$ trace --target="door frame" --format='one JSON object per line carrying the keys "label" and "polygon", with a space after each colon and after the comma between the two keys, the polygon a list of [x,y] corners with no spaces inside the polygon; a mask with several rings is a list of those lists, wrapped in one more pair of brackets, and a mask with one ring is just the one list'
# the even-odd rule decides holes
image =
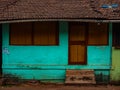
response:
{"label": "door frame", "polygon": [[[85,22],[69,22],[68,25],[69,25],[68,28],[68,64],[71,65],[86,65],[87,63],[87,49],[88,35],[88,28],[89,24]],[[86,35],[85,38],[85,43],[81,43],[81,45],[84,44],[85,48],[85,58],[84,62],[78,62],[74,63],[70,61],[70,30],[71,24],[78,24],[86,26],[85,27],[86,32],[85,35]]]}

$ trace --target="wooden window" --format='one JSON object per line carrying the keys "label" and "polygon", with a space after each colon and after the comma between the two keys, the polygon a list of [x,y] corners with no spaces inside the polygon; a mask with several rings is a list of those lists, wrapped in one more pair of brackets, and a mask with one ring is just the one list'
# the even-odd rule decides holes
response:
{"label": "wooden window", "polygon": [[32,43],[32,23],[14,23],[16,24],[11,24],[10,35],[10,44],[13,45],[31,45]]}
{"label": "wooden window", "polygon": [[59,38],[58,34],[57,23],[55,22],[37,22],[33,23],[19,23],[11,24],[10,35],[10,44],[13,45],[58,45],[58,38],[59,40],[58,36]]}
{"label": "wooden window", "polygon": [[89,23],[88,37],[88,45],[108,45],[108,27],[106,23],[96,24],[98,23]]}
{"label": "wooden window", "polygon": [[113,23],[113,30],[112,28],[113,32],[113,45],[117,50],[119,48],[120,50],[120,23]]}
{"label": "wooden window", "polygon": [[58,33],[57,35],[58,32],[56,22],[37,22],[35,23],[34,24],[34,44],[37,45],[58,45]]}

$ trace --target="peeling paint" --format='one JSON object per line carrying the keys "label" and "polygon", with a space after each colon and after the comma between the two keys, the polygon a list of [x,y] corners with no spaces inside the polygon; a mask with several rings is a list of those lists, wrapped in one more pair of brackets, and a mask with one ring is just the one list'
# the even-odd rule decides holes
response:
{"label": "peeling paint", "polygon": [[4,47],[2,51],[4,52],[2,53],[9,55],[10,53],[7,47]]}

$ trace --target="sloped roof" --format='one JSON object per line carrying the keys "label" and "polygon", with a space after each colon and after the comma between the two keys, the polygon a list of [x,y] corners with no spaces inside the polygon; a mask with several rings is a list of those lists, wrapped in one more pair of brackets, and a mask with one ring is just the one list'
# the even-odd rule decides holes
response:
{"label": "sloped roof", "polygon": [[119,6],[116,8],[102,8],[101,6],[105,4],[116,4],[120,5],[120,0],[0,0],[0,21],[4,21],[21,20],[27,20],[44,19],[120,19],[120,6]]}
{"label": "sloped roof", "polygon": [[[90,0],[94,2],[91,3],[94,5],[93,9],[96,10],[96,11],[101,13],[103,17],[105,17],[107,19],[120,19],[120,0]],[[115,4],[119,6],[115,8],[110,8],[112,7],[108,8],[102,8],[103,5],[114,5]]]}

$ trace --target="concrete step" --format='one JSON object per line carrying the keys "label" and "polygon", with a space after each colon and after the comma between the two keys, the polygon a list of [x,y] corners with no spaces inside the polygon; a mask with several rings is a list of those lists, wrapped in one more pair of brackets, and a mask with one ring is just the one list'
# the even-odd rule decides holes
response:
{"label": "concrete step", "polygon": [[94,70],[66,70],[66,78],[65,83],[68,84],[96,84],[94,72]]}

